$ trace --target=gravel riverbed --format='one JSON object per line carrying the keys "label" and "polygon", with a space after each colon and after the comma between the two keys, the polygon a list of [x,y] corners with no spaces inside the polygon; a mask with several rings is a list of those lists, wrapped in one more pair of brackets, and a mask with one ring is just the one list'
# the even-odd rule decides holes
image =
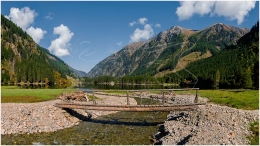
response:
{"label": "gravel riverbed", "polygon": [[190,111],[173,111],[167,116],[167,120],[159,128],[159,132],[154,135],[156,140],[155,144],[170,145],[208,145],[248,145],[249,141],[246,137],[250,135],[249,124],[255,121],[259,121],[259,110],[245,110],[237,109],[225,106],[215,105],[217,104],[208,103],[210,104],[199,106],[198,110]]}
{"label": "gravel riverbed", "polygon": [[[69,112],[60,108],[53,106],[57,103],[62,102],[61,100],[53,100],[51,101],[42,102],[36,103],[1,103],[1,134],[27,133],[44,132],[52,132],[56,131],[60,129],[68,128],[73,126],[79,124],[80,118],[71,115],[71,113],[77,114],[85,118],[89,117],[90,113],[94,119],[99,116],[115,113],[117,111],[102,111],[90,110],[86,111],[82,109],[75,109]],[[127,103],[125,97],[120,97],[100,95],[95,95],[100,99],[95,101],[97,104],[118,105],[126,105]],[[130,105],[137,105],[136,101],[132,98],[130,98]],[[92,103],[92,100],[87,102],[80,102],[83,103]]]}

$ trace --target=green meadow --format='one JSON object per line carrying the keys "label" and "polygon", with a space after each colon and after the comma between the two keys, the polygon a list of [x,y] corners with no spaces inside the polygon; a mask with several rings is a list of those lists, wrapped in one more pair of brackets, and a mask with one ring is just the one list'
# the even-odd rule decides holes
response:
{"label": "green meadow", "polygon": [[56,99],[61,93],[65,92],[70,93],[76,90],[76,89],[36,89],[22,89],[16,86],[1,86],[1,103],[29,103],[46,101]]}
{"label": "green meadow", "polygon": [[[259,109],[259,90],[199,90],[199,93],[198,91],[199,96],[204,97],[209,99],[209,101],[217,104],[224,105],[235,108],[249,110],[255,110]],[[195,91],[191,91],[193,92],[194,95],[195,93]]]}

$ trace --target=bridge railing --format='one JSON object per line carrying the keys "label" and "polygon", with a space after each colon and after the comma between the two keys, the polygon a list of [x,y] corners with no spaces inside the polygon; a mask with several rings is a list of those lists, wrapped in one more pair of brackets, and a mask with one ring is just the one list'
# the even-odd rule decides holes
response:
{"label": "bridge railing", "polygon": [[165,100],[165,96],[168,92],[169,95],[169,93],[173,95],[173,94],[177,94],[173,91],[181,91],[196,90],[195,97],[193,102],[196,103],[198,103],[198,92],[199,88],[183,88],[181,89],[147,89],[131,90],[110,90],[94,89],[90,89],[90,90],[92,93],[93,99],[92,97],[94,105],[96,102],[95,103],[95,99],[94,97],[96,93],[103,92],[107,93],[108,92],[125,92],[125,96],[127,97],[127,105],[130,105],[130,101],[129,98],[131,94],[134,94],[138,92],[141,92],[140,97],[143,98],[141,97],[142,93],[146,93],[150,94],[152,90],[153,91],[162,91],[158,93],[162,95],[162,102],[165,103],[166,99]]}

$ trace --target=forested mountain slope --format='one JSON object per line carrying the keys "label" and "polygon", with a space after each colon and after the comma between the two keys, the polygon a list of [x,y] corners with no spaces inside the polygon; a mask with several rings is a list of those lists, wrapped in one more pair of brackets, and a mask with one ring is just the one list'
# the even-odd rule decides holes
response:
{"label": "forested mountain slope", "polygon": [[68,65],[63,61],[57,57],[53,55],[46,49],[41,47],[33,41],[33,39],[25,32],[11,21],[7,19],[1,14],[1,80],[2,84],[5,83],[18,83],[22,82],[37,83],[45,83],[52,84],[56,83],[63,84],[68,84],[66,74],[73,77],[77,77],[73,71],[69,69]]}
{"label": "forested mountain slope", "polygon": [[169,75],[169,77],[179,79],[187,83],[196,83],[197,81],[196,87],[209,88],[259,88],[259,21],[251,29],[249,33],[246,34],[238,40],[237,45],[231,45],[227,47],[217,54],[209,58],[198,61],[190,64],[187,68],[175,73]]}
{"label": "forested mountain slope", "polygon": [[[236,45],[237,40],[250,30],[235,27],[218,23],[199,31],[183,28],[179,26],[174,26],[167,30],[160,33],[146,42],[140,42],[128,45],[118,52],[111,55],[96,65],[88,74],[89,77],[94,77],[106,75],[120,77],[127,75],[141,75],[146,74],[152,76],[156,75],[159,73],[168,73],[175,72],[184,68],[190,63],[196,61],[200,59],[207,58],[221,52],[221,50],[227,46],[232,45]],[[195,55],[189,55],[194,57],[190,58],[189,62],[183,63],[186,65],[181,67],[177,67],[178,60],[194,52],[204,57],[199,58]],[[203,54],[207,53],[207,55]]]}

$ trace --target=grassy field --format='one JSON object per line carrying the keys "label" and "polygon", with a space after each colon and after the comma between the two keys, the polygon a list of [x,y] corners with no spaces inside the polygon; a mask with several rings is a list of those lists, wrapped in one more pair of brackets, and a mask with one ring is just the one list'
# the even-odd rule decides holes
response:
{"label": "grassy field", "polygon": [[[222,105],[226,105],[230,107],[238,108],[239,109],[254,110],[259,109],[259,90],[199,90],[199,96],[203,97],[207,97],[210,101],[211,102]],[[192,92],[195,93],[195,91]]]}
{"label": "grassy field", "polygon": [[56,99],[61,93],[65,92],[70,93],[76,90],[77,89],[20,89],[19,87],[15,86],[1,86],[1,102],[4,103],[26,103],[39,102],[51,100]]}

